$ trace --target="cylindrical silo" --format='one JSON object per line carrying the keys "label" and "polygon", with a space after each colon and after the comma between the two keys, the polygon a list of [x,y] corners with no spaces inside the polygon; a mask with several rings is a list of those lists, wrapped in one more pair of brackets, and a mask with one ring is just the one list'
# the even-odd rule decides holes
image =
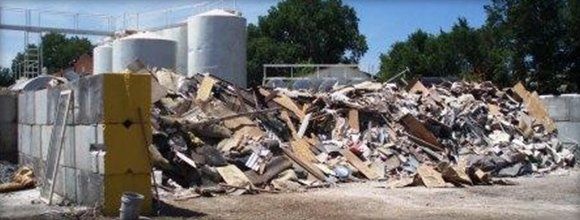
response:
{"label": "cylindrical silo", "polygon": [[108,73],[112,72],[112,47],[110,43],[105,43],[105,44],[98,46],[93,49],[93,74],[97,74]]}
{"label": "cylindrical silo", "polygon": [[128,66],[135,61],[138,60],[147,66],[150,67],[166,68],[174,71],[176,66],[176,42],[162,37],[156,34],[148,33],[141,33],[139,34],[135,34],[124,38],[118,39],[113,42],[113,48],[112,59],[113,57],[112,71],[117,73],[126,70]]}
{"label": "cylindrical silo", "polygon": [[188,75],[208,72],[218,77],[242,87],[246,87],[247,78],[246,69],[246,19],[233,12],[217,9],[188,18]]}
{"label": "cylindrical silo", "polygon": [[188,57],[187,52],[188,54],[187,37],[187,25],[183,25],[181,26],[165,29],[158,31],[161,36],[168,39],[176,41],[176,71],[178,74],[187,75],[187,63]]}

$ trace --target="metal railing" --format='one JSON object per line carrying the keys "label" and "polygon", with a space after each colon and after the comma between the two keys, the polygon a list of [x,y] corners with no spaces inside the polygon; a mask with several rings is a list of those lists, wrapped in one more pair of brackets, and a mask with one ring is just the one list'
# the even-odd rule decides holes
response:
{"label": "metal railing", "polygon": [[[225,0],[217,0],[213,1],[206,1],[195,4],[181,6],[146,12],[130,13],[125,13],[119,16],[113,16],[105,14],[68,12],[62,11],[34,9],[18,8],[0,7],[0,29],[20,31],[24,31],[24,60],[16,65],[15,75],[16,79],[24,77],[28,78],[40,75],[42,70],[42,52],[41,41],[42,33],[52,32],[79,35],[114,36],[116,31],[127,30],[134,30],[138,31],[151,30],[158,30],[185,25],[184,21],[189,17],[196,14],[213,9],[222,8],[226,5]],[[37,42],[38,48],[30,50],[29,46],[33,40],[31,36],[34,33],[38,33],[38,38]],[[237,6],[235,0],[233,0],[233,4],[234,10]]]}
{"label": "metal railing", "polygon": [[[341,68],[345,68],[343,72],[345,78],[348,77],[347,74],[346,68],[358,69],[358,64],[263,64],[263,72],[262,85],[264,85],[270,80],[278,80],[289,81],[307,79],[313,78],[322,79],[334,79],[337,77],[325,77],[320,75],[321,69],[328,68],[333,68],[337,67]],[[298,68],[306,68],[315,70],[307,73],[316,73],[315,76],[305,77],[296,76],[295,71]],[[268,76],[268,69],[289,69],[289,72],[284,72],[282,76]]]}

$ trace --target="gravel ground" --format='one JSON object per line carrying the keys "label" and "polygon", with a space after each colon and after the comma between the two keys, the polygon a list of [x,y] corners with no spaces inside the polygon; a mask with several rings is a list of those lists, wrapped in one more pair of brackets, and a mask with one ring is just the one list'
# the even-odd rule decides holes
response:
{"label": "gravel ground", "polygon": [[390,189],[380,188],[385,184],[374,182],[350,184],[343,184],[336,188],[312,190],[305,193],[266,194],[237,196],[225,196],[213,198],[201,198],[180,202],[167,202],[177,207],[190,210],[192,215],[206,219],[386,219],[496,219],[580,219],[580,170],[575,170],[561,176],[552,174],[542,178],[524,177],[513,179],[519,184],[515,186],[479,186],[463,188],[449,188],[427,189],[423,187],[413,187],[397,189]]}
{"label": "gravel ground", "polygon": [[[174,216],[208,219],[386,219],[547,219],[580,219],[580,168],[560,175],[552,174],[541,178],[523,177],[512,179],[519,184],[515,186],[478,186],[463,188],[447,188],[429,189],[422,187],[413,187],[397,189],[384,189],[384,183],[377,182],[342,184],[335,188],[313,189],[303,193],[264,194],[257,195],[225,196],[210,198],[200,198],[177,202],[173,201],[164,201],[169,205],[164,209]],[[85,218],[93,215],[79,214],[81,208],[50,206],[38,202],[38,190],[27,190],[0,195],[0,219],[12,218],[39,219],[67,219]],[[160,217],[165,219],[170,217]]]}

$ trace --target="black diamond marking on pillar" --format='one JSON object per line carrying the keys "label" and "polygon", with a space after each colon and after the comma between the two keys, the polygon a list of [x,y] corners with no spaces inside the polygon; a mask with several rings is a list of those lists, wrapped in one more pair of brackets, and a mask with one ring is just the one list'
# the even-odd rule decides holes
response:
{"label": "black diamond marking on pillar", "polygon": [[128,119],[124,121],[123,124],[127,129],[134,123]]}

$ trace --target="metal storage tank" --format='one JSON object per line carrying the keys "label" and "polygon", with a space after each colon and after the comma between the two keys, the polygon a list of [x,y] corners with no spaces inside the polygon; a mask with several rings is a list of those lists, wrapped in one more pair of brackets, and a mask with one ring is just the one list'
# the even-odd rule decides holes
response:
{"label": "metal storage tank", "polygon": [[187,75],[187,63],[188,57],[187,34],[187,25],[184,25],[176,27],[161,30],[157,32],[163,37],[172,40],[176,41],[176,48],[177,46],[176,55],[176,72],[183,75]]}
{"label": "metal storage tank", "polygon": [[211,11],[196,15],[188,19],[188,75],[192,75],[196,73],[203,73],[208,72],[218,77],[245,88],[247,83],[246,64],[246,19],[235,12],[217,9]]}
{"label": "metal storage tank", "polygon": [[112,69],[113,72],[121,72],[125,70],[129,64],[137,60],[141,61],[146,65],[152,67],[164,68],[174,70],[176,66],[176,42],[162,37],[156,34],[150,33],[139,33],[124,38],[118,39],[113,42],[113,49],[112,56],[113,60]]}
{"label": "metal storage tank", "polygon": [[93,74],[97,74],[108,73],[112,72],[112,47],[110,43],[106,43],[101,45],[94,48],[93,51]]}

